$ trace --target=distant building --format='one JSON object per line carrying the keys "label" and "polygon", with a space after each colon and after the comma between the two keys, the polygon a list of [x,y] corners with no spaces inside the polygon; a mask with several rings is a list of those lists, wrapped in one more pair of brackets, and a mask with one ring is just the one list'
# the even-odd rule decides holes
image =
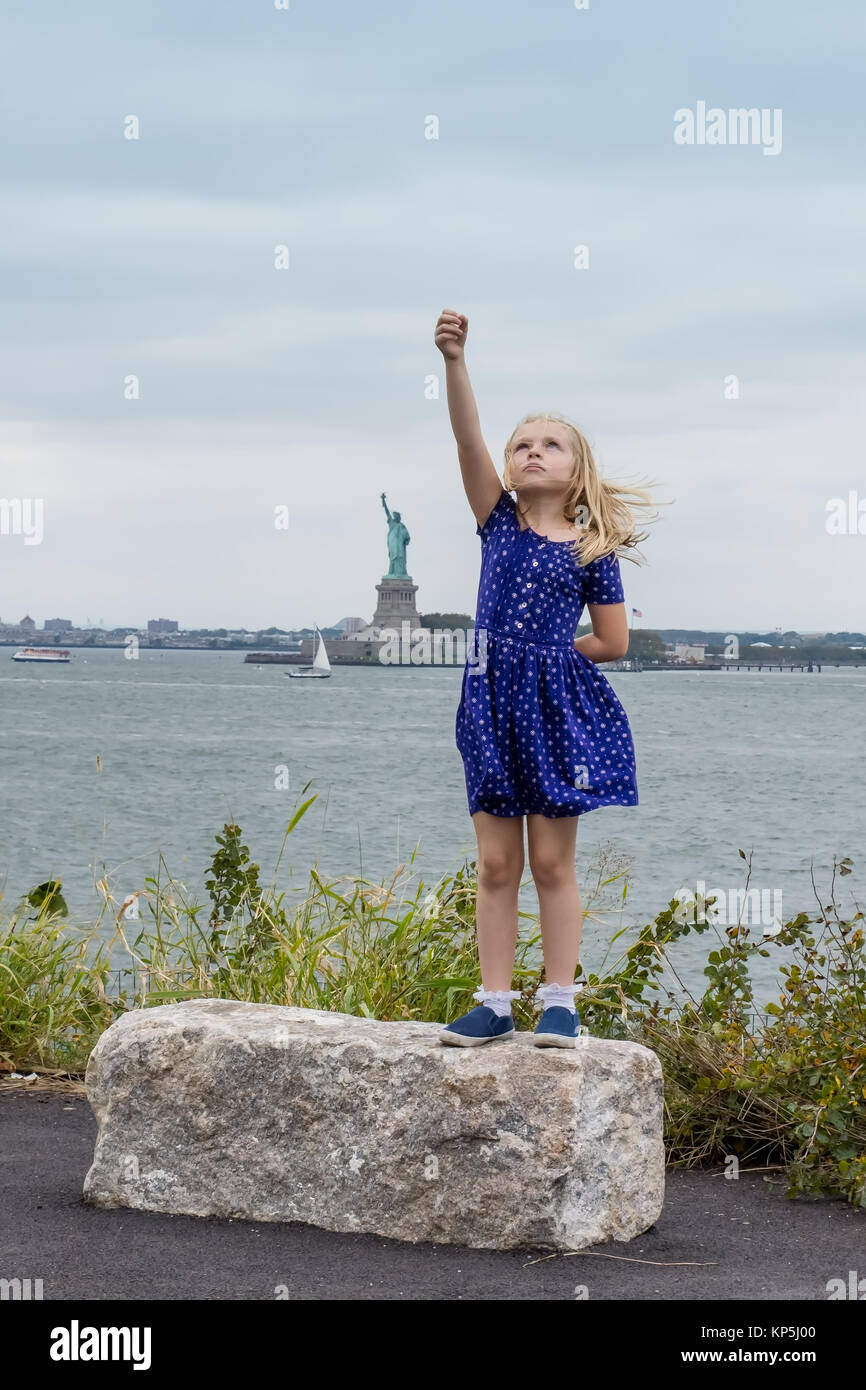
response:
{"label": "distant building", "polygon": [[163,618],[152,620],[148,620],[147,627],[147,631],[149,635],[158,635],[178,632],[178,622],[174,620],[170,620]]}
{"label": "distant building", "polygon": [[44,619],[43,627],[45,631],[67,631],[73,629],[73,621],[63,618]]}
{"label": "distant building", "polygon": [[702,664],[705,660],[707,643],[676,643],[674,650],[674,661],[681,664]]}
{"label": "distant building", "polygon": [[32,617],[25,615],[20,621],[19,626],[22,630],[31,631],[35,631],[36,625]]}
{"label": "distant building", "polygon": [[358,628],[346,633],[345,641],[349,641],[361,643],[373,641],[377,642],[384,640],[382,637],[382,628],[378,625],[371,625],[364,623],[362,627]]}
{"label": "distant building", "polygon": [[363,630],[369,626],[366,619],[359,617],[346,617],[335,624],[335,628],[342,629],[346,636]]}

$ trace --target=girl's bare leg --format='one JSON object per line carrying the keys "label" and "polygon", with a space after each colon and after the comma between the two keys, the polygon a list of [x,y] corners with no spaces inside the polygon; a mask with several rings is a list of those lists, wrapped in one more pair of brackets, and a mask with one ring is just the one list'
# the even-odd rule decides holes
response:
{"label": "girl's bare leg", "polygon": [[507,991],[511,989],[518,927],[518,891],[524,868],[524,822],[522,817],[497,817],[484,812],[477,812],[472,816],[478,844],[477,936],[483,988],[492,991]]}
{"label": "girl's bare leg", "polygon": [[541,815],[529,815],[527,819],[530,868],[538,895],[546,982],[567,986],[574,981],[579,955],[582,925],[582,912],[575,868],[575,850],[578,816],[548,818]]}

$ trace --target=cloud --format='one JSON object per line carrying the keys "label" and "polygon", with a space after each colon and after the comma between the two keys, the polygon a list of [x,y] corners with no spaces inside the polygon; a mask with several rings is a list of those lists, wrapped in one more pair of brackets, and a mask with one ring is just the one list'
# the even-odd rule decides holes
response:
{"label": "cloud", "polygon": [[[677,501],[653,540],[650,569],[626,573],[636,602],[658,626],[770,626],[859,627],[857,548],[820,531],[824,497],[857,485],[864,276],[860,265],[866,198],[852,174],[856,137],[844,75],[862,60],[845,14],[826,15],[820,26],[780,5],[735,6],[737,42],[725,17],[683,10],[660,38],[658,12],[636,3],[614,11],[443,5],[432,11],[386,0],[372,11],[346,3],[280,12],[234,5],[51,8],[48,23],[17,13],[10,42],[19,56],[0,99],[18,124],[2,155],[7,334],[0,352],[5,494],[45,495],[47,540],[28,559],[0,544],[6,610],[112,610],[113,623],[134,622],[159,607],[194,625],[301,624],[354,612],[369,615],[384,550],[377,499],[383,486],[409,519],[422,607],[471,609],[477,581],[478,546],[459,482],[444,400],[425,399],[425,379],[445,375],[431,339],[435,315],[446,303],[470,313],[469,361],[493,457],[518,417],[533,407],[561,409],[582,423],[610,475],[651,473]],[[753,148],[681,149],[672,143],[673,111],[696,100],[784,107],[785,145],[777,160]],[[287,500],[296,519],[286,545],[272,534],[272,506]],[[814,53],[834,62],[834,83],[815,78]],[[126,114],[141,117],[141,140],[122,139]],[[574,270],[575,245],[589,246],[590,269]],[[289,246],[290,270],[274,269],[276,245]],[[437,114],[440,139],[424,140],[424,118]],[[724,380],[739,377],[740,400],[725,400]],[[128,376],[139,377],[140,399],[123,398]]]}

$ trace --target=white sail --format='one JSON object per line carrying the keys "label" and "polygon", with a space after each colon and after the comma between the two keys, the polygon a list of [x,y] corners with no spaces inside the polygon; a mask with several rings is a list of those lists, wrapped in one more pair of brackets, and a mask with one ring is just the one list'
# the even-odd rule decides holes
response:
{"label": "white sail", "polygon": [[323,639],[317,627],[316,631],[317,643],[316,650],[312,665],[314,670],[330,671],[331,667]]}

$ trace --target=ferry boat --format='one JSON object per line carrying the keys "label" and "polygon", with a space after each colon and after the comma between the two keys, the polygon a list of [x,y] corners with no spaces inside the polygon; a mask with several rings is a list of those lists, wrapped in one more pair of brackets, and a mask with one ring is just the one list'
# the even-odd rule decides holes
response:
{"label": "ferry boat", "polygon": [[70,650],[54,648],[25,647],[13,653],[12,660],[21,662],[62,663],[69,663],[71,659]]}

